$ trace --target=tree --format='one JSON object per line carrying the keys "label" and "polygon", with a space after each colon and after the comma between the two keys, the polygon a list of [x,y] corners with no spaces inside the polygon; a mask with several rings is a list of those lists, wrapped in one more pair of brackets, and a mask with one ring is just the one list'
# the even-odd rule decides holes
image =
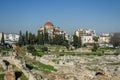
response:
{"label": "tree", "polygon": [[44,34],[42,33],[43,34],[38,33],[37,36],[37,44],[39,44],[43,45],[44,43]]}
{"label": "tree", "polygon": [[28,44],[27,49],[29,52],[32,52],[36,51],[35,47],[33,45],[29,45]]}
{"label": "tree", "polygon": [[19,41],[18,42],[19,46],[21,46],[26,45],[26,40],[25,39],[26,37],[24,33],[23,35],[21,30],[19,33],[20,38],[19,36]]}
{"label": "tree", "polygon": [[94,43],[93,46],[92,51],[95,52],[96,52],[98,48],[98,44],[96,43]]}
{"label": "tree", "polygon": [[23,44],[22,37],[23,39],[22,35],[22,31],[20,31],[19,34],[19,39],[18,43],[21,47]]}
{"label": "tree", "polygon": [[41,48],[42,52],[48,51],[48,47],[45,46]]}
{"label": "tree", "polygon": [[113,33],[115,34],[111,37],[110,42],[114,47],[114,48],[120,46],[120,33]]}
{"label": "tree", "polygon": [[31,43],[32,45],[37,43],[37,40],[35,35],[30,32],[29,35],[29,41],[28,39],[30,45]]}
{"label": "tree", "polygon": [[52,45],[54,44],[54,40],[53,42],[54,38],[49,38],[49,44]]}
{"label": "tree", "polygon": [[26,38],[24,33],[22,36],[22,45],[26,45],[25,38]]}
{"label": "tree", "polygon": [[25,38],[25,44],[26,44],[30,43],[28,42],[29,38],[28,31],[26,31]]}
{"label": "tree", "polygon": [[24,45],[28,45],[32,44],[33,45],[38,43],[37,37],[36,37],[34,33],[33,35],[30,31],[29,34],[27,30],[25,34],[22,34],[21,30],[19,34],[20,35],[19,40],[18,42],[20,46]]}
{"label": "tree", "polygon": [[76,36],[77,35],[73,35],[73,45],[76,49],[77,48],[81,47],[81,38]]}
{"label": "tree", "polygon": [[120,48],[116,50],[114,54],[115,55],[120,55]]}
{"label": "tree", "polygon": [[68,50],[70,46],[70,45],[68,41],[69,40],[64,40],[63,44]]}
{"label": "tree", "polygon": [[4,33],[2,31],[2,35],[1,42],[3,45],[5,42],[4,37]]}
{"label": "tree", "polygon": [[95,42],[98,42],[99,37],[94,36],[93,39]]}
{"label": "tree", "polygon": [[38,33],[37,36],[37,44],[40,44],[40,33]]}
{"label": "tree", "polygon": [[49,40],[49,37],[47,32],[45,33],[44,33],[43,37],[44,35],[44,43],[42,44],[48,44]]}
{"label": "tree", "polygon": [[65,42],[64,36],[60,35],[55,35],[53,38],[53,40],[49,39],[54,43],[51,44],[60,45],[64,45],[64,40]]}

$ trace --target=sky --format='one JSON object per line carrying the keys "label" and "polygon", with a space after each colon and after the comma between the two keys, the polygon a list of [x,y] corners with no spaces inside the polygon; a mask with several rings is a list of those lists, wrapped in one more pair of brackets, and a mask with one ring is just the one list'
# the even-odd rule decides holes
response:
{"label": "sky", "polygon": [[78,28],[88,29],[92,29],[96,31],[96,33],[100,34],[101,33],[107,33],[120,32],[120,0],[0,0],[0,32],[9,33],[19,33],[20,29],[23,32],[28,31],[36,34],[39,28],[45,24],[48,21],[52,22],[54,25],[55,26],[59,26],[61,30],[65,30],[68,34],[73,34],[75,30],[80,29]]}

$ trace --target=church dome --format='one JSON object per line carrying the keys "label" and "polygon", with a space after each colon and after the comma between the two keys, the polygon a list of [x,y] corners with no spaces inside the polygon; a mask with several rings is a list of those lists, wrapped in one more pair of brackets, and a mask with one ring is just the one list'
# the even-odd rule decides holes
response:
{"label": "church dome", "polygon": [[51,22],[46,22],[44,26],[53,26],[53,23]]}

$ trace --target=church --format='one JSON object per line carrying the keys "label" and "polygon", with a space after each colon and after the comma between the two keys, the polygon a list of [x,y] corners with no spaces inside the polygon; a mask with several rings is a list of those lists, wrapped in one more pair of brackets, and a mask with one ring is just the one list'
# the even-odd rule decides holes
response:
{"label": "church", "polygon": [[40,34],[48,33],[49,37],[53,37],[55,35],[61,35],[66,36],[68,34],[64,31],[59,29],[61,28],[54,26],[52,22],[47,22],[41,27],[40,28],[38,31],[39,35]]}

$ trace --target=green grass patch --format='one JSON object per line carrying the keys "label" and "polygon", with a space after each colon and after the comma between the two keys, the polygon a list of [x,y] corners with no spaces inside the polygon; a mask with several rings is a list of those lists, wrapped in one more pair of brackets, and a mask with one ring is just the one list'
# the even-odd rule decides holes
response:
{"label": "green grass patch", "polygon": [[46,54],[43,52],[33,51],[29,51],[29,54],[30,52],[33,56],[37,56],[41,57]]}
{"label": "green grass patch", "polygon": [[5,70],[1,67],[0,66],[0,71],[4,71]]}
{"label": "green grass patch", "polygon": [[101,56],[106,54],[99,52],[95,52],[85,53],[81,53],[77,52],[79,53],[71,52],[53,52],[55,53],[51,53],[53,54],[57,56],[57,57],[61,56],[65,56],[69,55],[74,56]]}
{"label": "green grass patch", "polygon": [[113,63],[107,63],[110,65],[120,65],[120,62],[115,62]]}
{"label": "green grass patch", "polygon": [[5,51],[12,51],[12,48],[8,48],[4,46],[0,45],[0,52]]}
{"label": "green grass patch", "polygon": [[59,56],[70,55],[76,56],[75,55],[75,53],[73,52],[53,52],[52,54]]}
{"label": "green grass patch", "polygon": [[14,70],[15,67],[16,69],[16,65],[12,64],[11,64]]}
{"label": "green grass patch", "polygon": [[29,80],[23,73],[22,76],[19,78],[22,80]]}
{"label": "green grass patch", "polygon": [[48,48],[44,46],[39,45],[37,46],[30,45],[28,46],[27,47],[28,52],[32,54],[33,56],[37,56],[41,57],[46,54],[44,52],[48,50]]}
{"label": "green grass patch", "polygon": [[38,51],[42,51],[42,48],[45,46],[41,45],[37,45],[36,47],[35,45],[35,49]]}
{"label": "green grass patch", "polygon": [[52,72],[50,71],[57,71],[53,66],[44,64],[40,62],[33,62],[32,65],[34,69],[41,70],[43,73],[48,74]]}
{"label": "green grass patch", "polygon": [[84,53],[81,55],[88,55],[89,56],[90,55],[101,56],[105,54],[98,52],[92,52],[90,53]]}
{"label": "green grass patch", "polygon": [[101,48],[98,50],[106,50],[104,51],[108,50],[113,51],[117,49],[115,48],[109,48],[105,47],[107,48]]}
{"label": "green grass patch", "polygon": [[4,80],[4,74],[0,74],[0,80]]}
{"label": "green grass patch", "polygon": [[95,71],[102,70],[97,66],[93,67],[88,67],[86,68],[91,71]]}
{"label": "green grass patch", "polygon": [[51,61],[57,64],[59,63],[59,60],[58,59],[54,59]]}

